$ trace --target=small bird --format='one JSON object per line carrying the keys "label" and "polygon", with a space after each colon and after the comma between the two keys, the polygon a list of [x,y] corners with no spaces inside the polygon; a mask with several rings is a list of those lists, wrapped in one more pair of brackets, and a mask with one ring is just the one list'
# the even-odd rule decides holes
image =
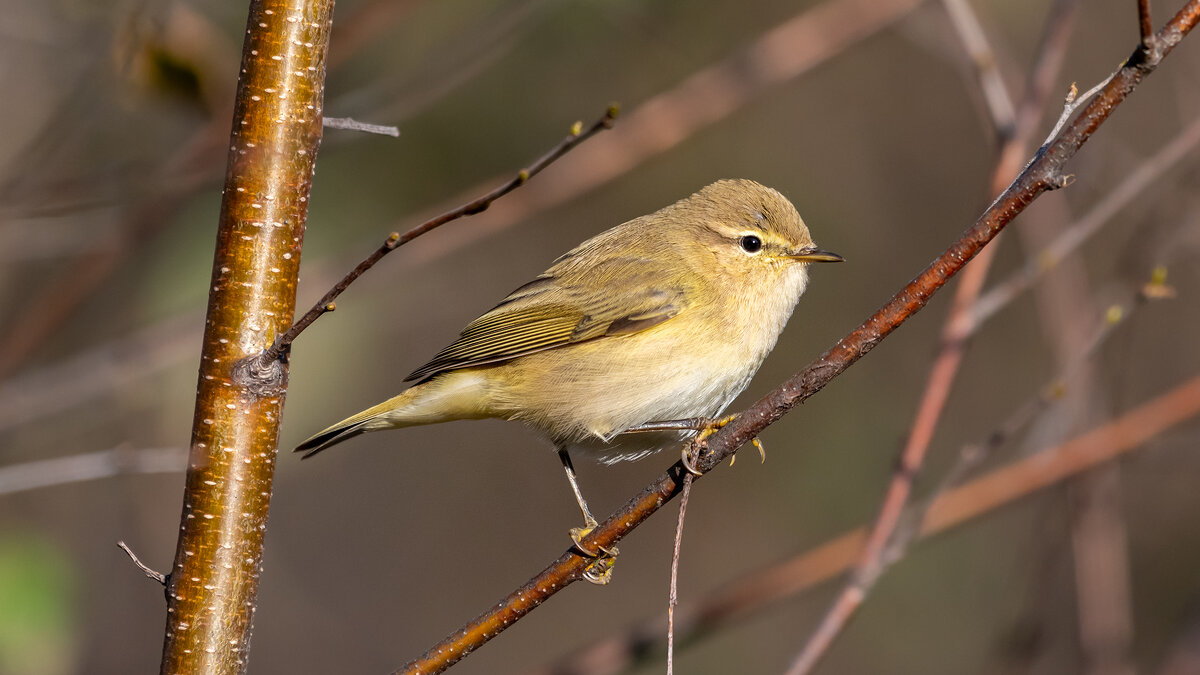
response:
{"label": "small bird", "polygon": [[[721,180],[676,203],[603,232],[558,258],[551,267],[466,326],[458,338],[404,380],[418,382],[401,394],[331,426],[296,447],[307,457],[364,432],[467,419],[496,418],[522,421],[554,443],[586,523],[570,533],[582,553],[611,560],[615,552],[586,550],[579,542],[597,523],[580,492],[569,453],[589,454],[604,463],[636,459],[683,441],[708,426],[743,391],[774,345],[808,282],[808,262],[841,262],[843,257],[817,248],[795,208],[781,193],[750,180]],[[589,569],[588,580],[605,584],[612,562]]]}

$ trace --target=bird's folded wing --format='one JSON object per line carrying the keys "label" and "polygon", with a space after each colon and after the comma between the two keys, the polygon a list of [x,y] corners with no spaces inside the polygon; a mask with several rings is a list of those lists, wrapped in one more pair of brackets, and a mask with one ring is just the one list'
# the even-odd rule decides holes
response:
{"label": "bird's folded wing", "polygon": [[440,372],[500,362],[536,352],[595,339],[641,332],[674,317],[684,308],[685,297],[681,289],[653,274],[649,260],[618,258],[590,268],[586,280],[573,273],[555,275],[555,268],[516,290],[497,306],[468,325],[458,339],[441,351],[429,362],[409,375],[405,380],[422,380]]}

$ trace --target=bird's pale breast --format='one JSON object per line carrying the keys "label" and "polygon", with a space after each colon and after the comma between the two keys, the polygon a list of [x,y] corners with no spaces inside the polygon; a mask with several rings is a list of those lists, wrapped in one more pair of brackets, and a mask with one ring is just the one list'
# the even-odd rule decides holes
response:
{"label": "bird's pale breast", "polygon": [[[597,454],[603,462],[637,458],[675,442],[688,434],[668,433],[619,434],[622,430],[649,422],[718,415],[747,385],[774,345],[807,281],[802,265],[783,273],[776,292],[757,298],[730,298],[734,302],[753,302],[757,306],[747,322],[733,319],[748,313],[725,311],[720,307],[693,307],[657,327],[631,335],[600,339],[525,356],[498,367],[504,375],[496,379],[491,398],[499,416],[522,420],[561,445]],[[707,316],[690,315],[705,311]]]}

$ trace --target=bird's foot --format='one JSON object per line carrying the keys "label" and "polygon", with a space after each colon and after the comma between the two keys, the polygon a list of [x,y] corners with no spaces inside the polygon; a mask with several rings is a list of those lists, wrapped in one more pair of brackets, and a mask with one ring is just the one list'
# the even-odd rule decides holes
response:
{"label": "bird's foot", "polygon": [[709,420],[701,427],[697,436],[697,440],[702,442],[722,428],[738,418],[738,414],[727,416],[721,419]]}
{"label": "bird's foot", "polygon": [[724,418],[713,420],[706,420],[699,428],[699,432],[693,441],[684,445],[681,454],[681,463],[688,472],[697,476],[704,474],[695,466],[692,455],[693,448],[697,454],[703,447],[708,437],[737,418],[737,415],[731,415]]}
{"label": "bird's foot", "polygon": [[[699,432],[692,443],[685,444],[681,453],[681,461],[686,470],[693,474],[698,476],[703,474],[696,468],[693,458],[693,453],[698,453],[709,437],[738,417],[737,415],[731,415],[717,420],[707,420],[699,428]],[[765,462],[765,448],[760,440],[756,437],[750,441],[759,451],[761,460]],[[736,454],[731,457],[730,465],[734,465]]]}
{"label": "bird's foot", "polygon": [[612,570],[620,550],[616,547],[604,547],[597,545],[593,548],[584,544],[582,540],[595,529],[597,523],[594,519],[588,518],[583,527],[572,528],[569,532],[577,550],[586,556],[595,559],[584,571],[583,578],[589,582],[598,585],[607,585],[611,580]]}

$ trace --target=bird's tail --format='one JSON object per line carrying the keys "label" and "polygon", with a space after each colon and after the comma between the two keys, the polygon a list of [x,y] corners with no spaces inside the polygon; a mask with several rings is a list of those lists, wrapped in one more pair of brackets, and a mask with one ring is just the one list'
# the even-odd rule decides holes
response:
{"label": "bird's tail", "polygon": [[302,458],[306,459],[332,446],[369,431],[404,426],[391,423],[387,417],[388,413],[405,404],[402,400],[409,394],[410,390],[396,397],[365,410],[332,425],[304,441],[295,448],[295,452],[305,452]]}
{"label": "bird's tail", "polygon": [[310,437],[295,448],[295,452],[304,452],[303,458],[307,458],[350,438],[372,431],[436,423],[458,419],[474,419],[490,416],[490,412],[481,407],[479,392],[484,380],[467,371],[455,371],[408,389],[399,395],[339,422]]}

